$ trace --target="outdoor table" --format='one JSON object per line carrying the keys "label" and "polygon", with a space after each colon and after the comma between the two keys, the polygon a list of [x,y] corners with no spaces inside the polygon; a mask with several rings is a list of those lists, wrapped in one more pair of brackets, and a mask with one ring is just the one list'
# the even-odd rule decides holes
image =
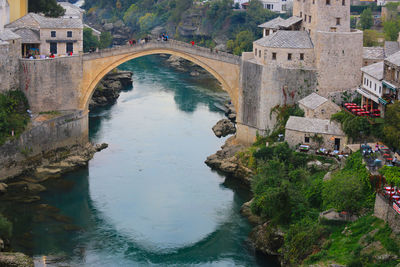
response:
{"label": "outdoor table", "polygon": [[390,187],[385,187],[383,188],[387,191],[394,191],[394,188]]}
{"label": "outdoor table", "polygon": [[310,147],[311,146],[305,145],[300,145],[299,147],[300,151],[308,151]]}
{"label": "outdoor table", "polygon": [[400,199],[400,196],[398,195],[393,195],[392,198],[393,199],[396,201]]}
{"label": "outdoor table", "polygon": [[390,155],[386,153],[382,155],[384,156],[382,157],[390,157]]}

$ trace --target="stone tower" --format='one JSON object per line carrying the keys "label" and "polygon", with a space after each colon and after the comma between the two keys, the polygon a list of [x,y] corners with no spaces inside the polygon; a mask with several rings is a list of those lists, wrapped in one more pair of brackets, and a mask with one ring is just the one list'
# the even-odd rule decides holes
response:
{"label": "stone tower", "polygon": [[293,15],[302,18],[302,29],[310,33],[311,40],[316,41],[316,34],[318,31],[327,32],[350,32],[350,0],[294,0]]}
{"label": "stone tower", "polygon": [[350,0],[294,0],[293,15],[302,18],[301,30],[309,32],[312,41],[314,45],[315,59],[316,67],[318,71],[318,93],[324,96],[328,96],[331,92],[344,90],[357,87],[360,83],[361,77],[363,38],[363,32],[350,29]]}

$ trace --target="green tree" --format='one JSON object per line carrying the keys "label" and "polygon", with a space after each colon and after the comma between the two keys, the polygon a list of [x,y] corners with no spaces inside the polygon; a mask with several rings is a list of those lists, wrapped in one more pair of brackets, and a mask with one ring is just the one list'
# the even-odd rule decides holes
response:
{"label": "green tree", "polygon": [[97,49],[99,46],[99,42],[98,38],[94,35],[93,36],[93,32],[91,28],[84,28],[83,31],[83,46],[84,52],[89,52],[90,50]]}
{"label": "green tree", "polygon": [[391,19],[393,20],[388,20],[383,23],[383,29],[385,36],[385,40],[392,41],[396,41],[398,37],[398,34],[400,30],[400,20],[398,19]]}
{"label": "green tree", "polygon": [[156,20],[156,18],[155,14],[151,13],[146,13],[145,15],[139,18],[139,23],[141,32],[146,32],[150,30],[155,24]]}
{"label": "green tree", "polygon": [[360,16],[360,25],[363,30],[368,29],[369,29],[373,26],[373,22],[374,20],[372,14],[372,12],[370,8],[364,9]]}
{"label": "green tree", "polygon": [[346,211],[352,214],[357,213],[363,206],[364,193],[363,192],[363,185],[359,178],[355,175],[350,172],[340,172],[335,174],[333,178],[324,184],[322,193],[325,205],[328,207],[332,207],[339,211]]}
{"label": "green tree", "polygon": [[229,40],[226,45],[227,45],[227,49],[232,52],[236,55],[241,55],[242,52],[251,51],[252,49],[252,45],[254,40],[254,36],[252,32],[250,31],[240,31],[236,36],[235,40]]}
{"label": "green tree", "polygon": [[384,125],[384,134],[385,142],[389,145],[398,149],[400,148],[400,101],[395,103],[387,106],[385,114]]}
{"label": "green tree", "polygon": [[7,239],[11,237],[12,231],[12,226],[11,222],[6,219],[1,213],[0,215],[0,238],[7,238]]}
{"label": "green tree", "polygon": [[59,5],[58,4],[56,0],[29,0],[28,6],[28,10],[29,12],[40,13],[44,13],[45,16],[54,17],[59,17],[64,15],[65,13],[65,9],[64,9]]}
{"label": "green tree", "polygon": [[377,31],[368,29],[363,31],[363,46],[366,47],[378,46],[378,39],[379,35]]}
{"label": "green tree", "polygon": [[107,48],[111,46],[112,42],[113,39],[111,34],[108,32],[102,32],[100,36],[99,48],[102,49]]}

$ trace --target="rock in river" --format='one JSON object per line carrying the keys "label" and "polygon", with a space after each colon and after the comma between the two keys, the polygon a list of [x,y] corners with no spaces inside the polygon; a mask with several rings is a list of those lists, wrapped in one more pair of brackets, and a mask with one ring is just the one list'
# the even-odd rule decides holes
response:
{"label": "rock in river", "polygon": [[217,122],[217,123],[212,129],[216,136],[220,138],[221,136],[224,137],[230,134],[232,134],[236,133],[236,129],[235,126],[230,120],[226,119],[223,119]]}

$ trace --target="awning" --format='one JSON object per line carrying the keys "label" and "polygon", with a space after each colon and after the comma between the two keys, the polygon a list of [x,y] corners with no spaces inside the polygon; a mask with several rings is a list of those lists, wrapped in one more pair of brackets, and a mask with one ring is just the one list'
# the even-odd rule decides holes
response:
{"label": "awning", "polygon": [[384,105],[387,105],[389,103],[387,101],[381,98],[377,99],[380,101],[378,102]]}
{"label": "awning", "polygon": [[394,85],[384,80],[382,82],[383,86],[384,86],[394,91],[398,90],[396,89],[398,88]]}
{"label": "awning", "polygon": [[357,88],[357,92],[364,96],[365,97],[369,99],[370,99],[376,103],[378,103],[379,102],[378,97],[377,97],[366,90],[367,89],[361,88]]}

